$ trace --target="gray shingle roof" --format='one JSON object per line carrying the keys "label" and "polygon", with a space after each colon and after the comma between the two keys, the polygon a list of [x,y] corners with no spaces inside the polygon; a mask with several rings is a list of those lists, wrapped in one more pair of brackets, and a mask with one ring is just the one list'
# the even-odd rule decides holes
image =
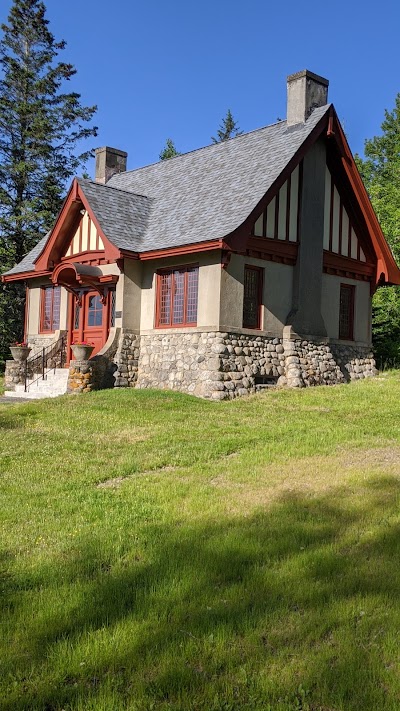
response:
{"label": "gray shingle roof", "polygon": [[[233,139],[139,169],[113,176],[106,185],[132,191],[155,199],[146,232],[145,245],[140,245],[140,250],[151,250],[222,238],[241,225],[277,178],[312,130],[329,108],[325,106],[314,110],[309,119],[303,124],[287,127],[285,121],[237,137]],[[132,249],[137,250],[139,246],[132,241]]]}
{"label": "gray shingle roof", "polygon": [[34,262],[41,252],[45,246],[49,236],[50,232],[36,244],[36,245],[21,261],[21,262],[8,271],[3,274],[7,275],[16,274],[22,273],[29,272],[34,270]]}
{"label": "gray shingle roof", "polygon": [[132,191],[128,192],[119,188],[110,189],[107,185],[102,185],[86,179],[79,179],[78,181],[106,237],[116,246],[121,249],[140,251],[144,248],[146,231],[152,204],[154,200],[144,195],[139,195]]}
{"label": "gray shingle roof", "polygon": [[[211,145],[174,158],[113,176],[105,186],[80,178],[79,183],[107,238],[118,248],[136,252],[154,250],[223,238],[241,225],[275,181],[317,124],[329,110],[330,105],[315,109],[306,123],[288,127],[285,121],[253,131],[222,143]],[[47,238],[43,238],[21,263],[7,274],[30,271]]]}

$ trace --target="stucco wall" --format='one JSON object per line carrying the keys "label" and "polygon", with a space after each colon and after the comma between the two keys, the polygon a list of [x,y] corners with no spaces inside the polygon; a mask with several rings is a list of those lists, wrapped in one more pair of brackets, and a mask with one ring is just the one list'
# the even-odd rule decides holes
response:
{"label": "stucco wall", "polygon": [[[219,328],[220,291],[221,277],[220,254],[211,252],[196,255],[184,256],[168,259],[162,259],[141,263],[142,269],[142,284],[140,330],[144,333],[154,330],[156,290],[156,273],[158,269],[189,264],[199,264],[198,305],[197,328],[204,328],[216,330]],[[185,329],[165,329],[169,332],[179,330],[189,330]],[[130,324],[126,323],[126,328],[133,328]]]}
{"label": "stucco wall", "polygon": [[[50,285],[48,280],[32,280],[29,286],[28,307],[27,330],[27,335],[34,336],[39,334],[40,324],[40,311],[41,287]],[[60,313],[60,330],[65,330],[67,327],[67,314],[68,294],[64,288],[61,288]],[[48,339],[49,334],[42,334]]]}
{"label": "stucco wall", "polygon": [[116,307],[117,311],[122,311],[122,318],[120,323],[118,319],[116,324],[138,333],[140,329],[141,307],[142,280],[143,276],[143,264],[137,260],[125,259],[124,264],[124,273],[120,278],[120,283],[117,288],[117,298]]}
{"label": "stucco wall", "polygon": [[354,340],[359,343],[369,345],[371,344],[371,304],[370,287],[369,283],[357,280],[353,280],[331,275],[324,274],[322,282],[322,313],[328,333],[328,337],[335,340],[339,340],[339,316],[340,294],[340,284],[349,284],[355,286],[355,307],[354,330]]}
{"label": "stucco wall", "polygon": [[243,297],[244,269],[246,264],[261,267],[264,271],[262,305],[261,329],[264,334],[280,337],[288,314],[291,308],[292,296],[293,267],[289,266],[234,254],[226,270],[221,270],[221,296],[220,319],[220,330],[225,331],[236,329],[243,331]]}

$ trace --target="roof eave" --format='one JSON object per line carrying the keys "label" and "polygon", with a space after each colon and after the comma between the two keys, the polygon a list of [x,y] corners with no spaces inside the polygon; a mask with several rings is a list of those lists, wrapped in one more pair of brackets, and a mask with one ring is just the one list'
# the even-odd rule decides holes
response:
{"label": "roof eave", "polygon": [[350,148],[334,107],[331,105],[327,135],[335,140],[340,150],[342,163],[349,181],[358,201],[366,223],[377,259],[376,274],[375,279],[376,285],[400,285],[400,270],[396,263],[382,230],[356,164]]}
{"label": "roof eave", "polygon": [[51,276],[51,271],[48,270],[36,271],[31,270],[26,272],[18,272],[9,274],[5,273],[6,274],[1,275],[1,280],[3,283],[7,283],[15,281],[20,281],[40,277],[44,277]]}
{"label": "roof eave", "polygon": [[243,251],[246,246],[246,242],[251,233],[252,226],[259,215],[276,195],[290,175],[304,157],[306,153],[328,127],[329,113],[327,105],[327,110],[307,136],[292,157],[287,163],[279,175],[271,185],[262,198],[253,209],[241,225],[223,238],[233,251]]}

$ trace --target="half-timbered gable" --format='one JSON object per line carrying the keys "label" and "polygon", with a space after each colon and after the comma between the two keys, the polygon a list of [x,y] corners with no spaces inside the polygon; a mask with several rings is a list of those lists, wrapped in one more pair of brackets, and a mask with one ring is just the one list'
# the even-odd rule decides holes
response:
{"label": "half-timbered gable", "polygon": [[302,162],[292,172],[289,177],[264,209],[254,224],[253,233],[254,237],[260,237],[289,242],[299,242],[299,203],[301,196],[301,184]]}
{"label": "half-timbered gable", "polygon": [[87,211],[83,210],[83,214],[75,233],[67,248],[64,256],[68,258],[73,256],[75,259],[79,255],[104,251],[104,244],[101,236]]}

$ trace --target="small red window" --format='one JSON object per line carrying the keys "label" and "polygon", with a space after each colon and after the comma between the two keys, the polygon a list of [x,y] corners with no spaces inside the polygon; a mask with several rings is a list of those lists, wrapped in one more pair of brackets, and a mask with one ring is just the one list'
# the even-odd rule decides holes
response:
{"label": "small red window", "polygon": [[261,329],[261,312],[263,271],[261,268],[250,266],[245,266],[244,275],[244,288],[243,311],[243,327],[248,328],[257,329]]}
{"label": "small red window", "polygon": [[355,288],[353,285],[341,284],[340,289],[339,329],[339,339],[348,340],[353,340],[354,336],[353,332],[354,330],[354,314]]}
{"label": "small red window", "polygon": [[40,332],[52,332],[59,329],[60,319],[60,303],[61,291],[60,287],[47,286],[42,288],[41,301],[41,309]]}
{"label": "small red window", "polygon": [[195,326],[197,322],[198,288],[198,266],[187,266],[160,272],[157,277],[157,296],[156,327],[164,327]]}

